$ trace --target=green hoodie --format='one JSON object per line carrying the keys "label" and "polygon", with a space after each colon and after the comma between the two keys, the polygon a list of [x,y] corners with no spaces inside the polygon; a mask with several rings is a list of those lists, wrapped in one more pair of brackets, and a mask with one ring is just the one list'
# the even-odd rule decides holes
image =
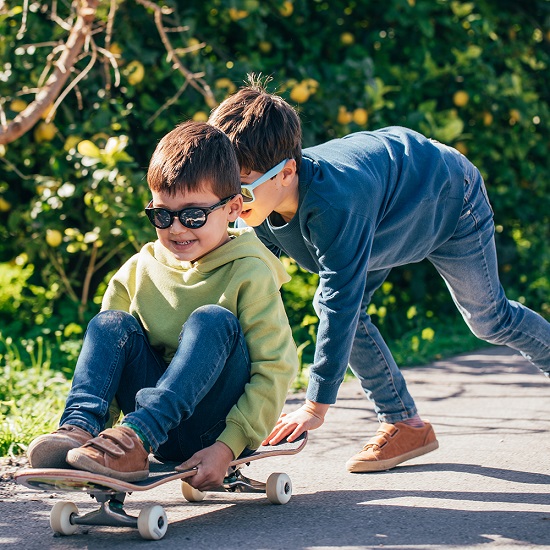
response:
{"label": "green hoodie", "polygon": [[102,310],[122,310],[130,313],[139,320],[147,334],[150,343],[168,364],[175,353],[182,327],[191,313],[201,305],[217,304],[231,311],[239,320],[245,337],[251,361],[251,376],[243,394],[226,418],[226,427],[218,439],[230,447],[236,458],[246,448],[256,449],[270,432],[279,417],[290,385],[297,372],[298,364],[296,349],[280,293],[280,286],[290,279],[282,264],[259,240],[251,229],[229,229],[230,241],[194,262],[180,262],[158,241],[147,244],[124,264],[110,281],[102,303]]}

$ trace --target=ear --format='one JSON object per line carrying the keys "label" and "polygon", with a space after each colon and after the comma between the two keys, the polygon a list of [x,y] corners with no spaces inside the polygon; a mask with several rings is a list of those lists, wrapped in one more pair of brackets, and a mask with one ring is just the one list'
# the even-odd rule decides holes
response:
{"label": "ear", "polygon": [[239,217],[242,211],[243,207],[243,202],[242,195],[238,194],[235,198],[230,201],[229,204],[230,209],[228,215],[228,222],[234,222]]}
{"label": "ear", "polygon": [[296,163],[295,159],[289,159],[286,163],[282,171],[282,175],[281,184],[284,186],[288,186],[294,181],[296,174]]}

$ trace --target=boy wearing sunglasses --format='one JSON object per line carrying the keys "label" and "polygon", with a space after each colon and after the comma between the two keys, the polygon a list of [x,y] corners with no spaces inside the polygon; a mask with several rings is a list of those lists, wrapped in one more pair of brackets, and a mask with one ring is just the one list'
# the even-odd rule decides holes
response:
{"label": "boy wearing sunglasses", "polygon": [[224,101],[210,116],[209,122],[224,131],[234,143],[241,170],[244,205],[240,217],[255,230],[262,241],[277,255],[285,253],[305,269],[319,274],[320,282],[315,301],[319,320],[316,347],[305,403],[300,409],[282,417],[267,439],[272,445],[287,436],[291,441],[304,431],[321,427],[330,404],[334,403],[348,364],[361,382],[367,397],[372,400],[381,423],[375,436],[346,464],[350,472],[382,471],[439,447],[432,425],[422,420],[394,358],[366,311],[373,293],[380,287],[393,267],[428,259],[444,279],[465,321],[478,337],[492,343],[506,345],[520,352],[548,376],[550,369],[550,324],[531,310],[506,298],[498,276],[492,212],[480,172],[459,152],[405,128],[395,127],[353,134],[301,151],[301,123],[293,108],[280,97],[267,93],[260,82],[253,82]]}
{"label": "boy wearing sunglasses", "polygon": [[[261,243],[252,229],[229,229],[228,224],[236,220],[242,209],[239,169],[233,146],[223,132],[205,123],[191,122],[179,126],[160,140],[150,162],[147,176],[152,198],[145,210],[159,237],[127,261],[110,281],[102,303],[102,311],[90,322],[76,366],[73,382],[58,430],[33,440],[28,451],[31,467],[73,467],[134,482],[148,477],[148,457],[150,450],[160,459],[182,461],[180,468],[198,467],[198,472],[189,482],[201,491],[221,484],[230,461],[256,449],[271,431],[283,407],[288,388],[297,371],[297,354],[280,293],[280,286],[289,279],[283,266]],[[109,418],[109,406],[115,399],[125,415],[120,425],[104,430]]]}

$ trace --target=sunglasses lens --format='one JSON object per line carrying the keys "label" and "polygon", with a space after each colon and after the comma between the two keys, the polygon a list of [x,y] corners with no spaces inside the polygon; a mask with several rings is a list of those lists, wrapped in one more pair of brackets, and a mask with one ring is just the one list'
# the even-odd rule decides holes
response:
{"label": "sunglasses lens", "polygon": [[169,212],[163,209],[159,208],[154,208],[147,211],[148,216],[152,224],[159,229],[163,229],[169,227],[171,224],[171,217]]}
{"label": "sunglasses lens", "polygon": [[254,197],[252,191],[246,188],[241,188],[241,194],[243,198],[243,202],[250,202],[254,201]]}
{"label": "sunglasses lens", "polygon": [[193,208],[189,208],[181,211],[179,215],[179,219],[182,224],[187,228],[194,229],[202,227],[206,222],[207,217],[204,211],[199,209]]}

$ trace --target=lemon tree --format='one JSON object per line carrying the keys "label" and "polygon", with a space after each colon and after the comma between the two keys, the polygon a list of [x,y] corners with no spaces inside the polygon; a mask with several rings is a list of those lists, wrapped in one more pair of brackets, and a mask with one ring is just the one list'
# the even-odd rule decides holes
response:
{"label": "lemon tree", "polygon": [[[526,4],[510,3],[417,0],[302,2],[295,0],[218,0],[200,3],[151,3],[146,9],[133,0],[113,3],[102,0],[98,5],[94,37],[96,62],[82,54],[70,73],[81,78],[54,111],[47,111],[32,130],[0,150],[0,264],[10,266],[11,281],[18,269],[27,282],[10,329],[23,335],[63,332],[70,323],[83,324],[96,310],[110,273],[154,234],[142,213],[148,199],[145,172],[152,150],[163,135],[185,119],[206,120],[211,109],[240,86],[250,71],[272,77],[269,87],[297,108],[304,123],[305,147],[355,131],[370,130],[388,125],[405,125],[466,152],[484,174],[495,212],[502,277],[510,297],[529,303],[550,317],[550,207],[549,124],[550,2],[535,0]],[[0,114],[8,123],[29,106],[52,64],[46,44],[64,44],[68,31],[52,21],[53,4],[9,0],[0,10]],[[436,318],[457,318],[447,292],[429,265],[423,263],[392,272],[389,286],[375,294],[372,315],[387,334],[415,335],[421,343]],[[313,339],[315,319],[309,300],[316,280],[299,271],[284,294],[298,344]],[[186,82],[173,56],[179,56],[189,73],[204,79],[211,93],[207,96]],[[70,20],[72,3],[55,3],[56,17]],[[162,37],[152,15],[155,5],[165,12]],[[173,55],[167,55],[165,40],[171,43]],[[13,314],[0,316],[0,326]],[[314,346],[306,346],[305,357]]]}

